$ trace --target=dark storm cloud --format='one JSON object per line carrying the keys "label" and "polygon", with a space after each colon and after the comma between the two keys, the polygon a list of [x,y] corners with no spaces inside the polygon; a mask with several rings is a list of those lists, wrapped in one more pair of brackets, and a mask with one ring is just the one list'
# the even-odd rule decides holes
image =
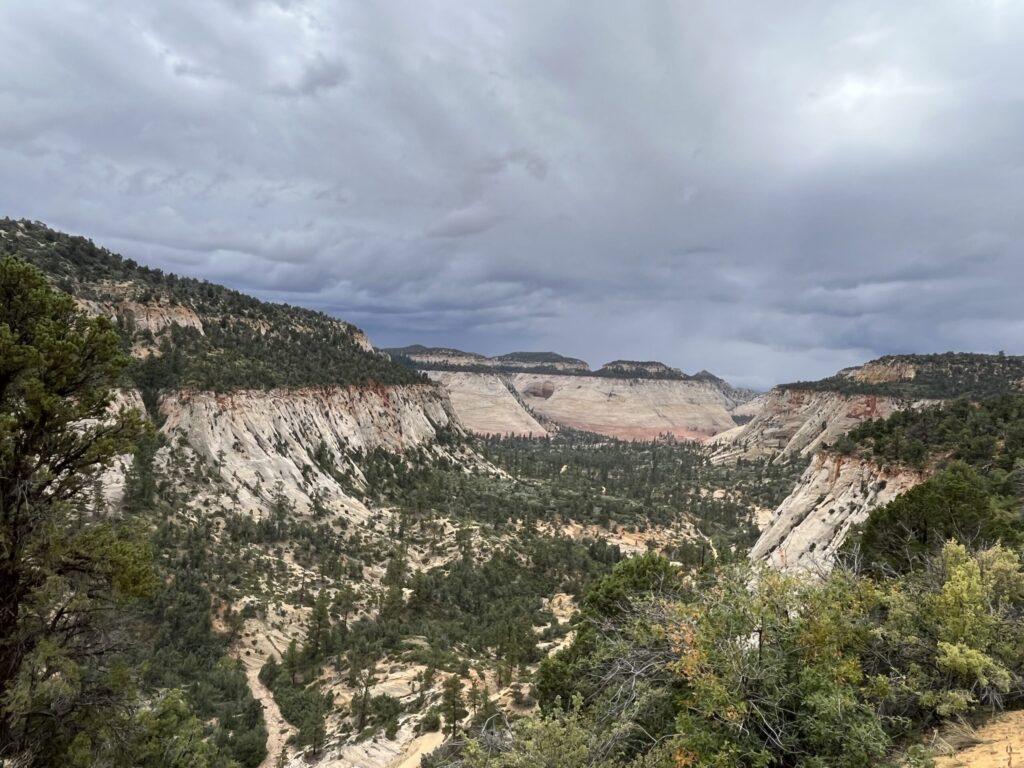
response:
{"label": "dark storm cloud", "polygon": [[554,349],[599,363],[617,357],[658,358],[692,371],[703,367],[750,385],[814,377],[886,352],[967,349],[1024,353],[1024,216],[1024,7],[1010,0],[928,2],[646,3],[339,3],[326,0],[178,0],[171,2],[41,0],[0,5],[0,213],[35,218],[93,238],[133,258],[283,300],[323,309],[363,325],[378,344],[436,343],[495,353],[517,348]]}

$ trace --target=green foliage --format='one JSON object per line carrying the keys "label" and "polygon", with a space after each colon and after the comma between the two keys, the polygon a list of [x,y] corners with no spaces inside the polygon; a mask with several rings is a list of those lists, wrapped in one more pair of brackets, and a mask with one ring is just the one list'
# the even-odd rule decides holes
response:
{"label": "green foliage", "polygon": [[890,744],[885,721],[878,717],[869,697],[875,682],[864,674],[859,655],[871,642],[870,614],[878,599],[870,585],[836,576],[821,586],[773,573],[761,573],[753,590],[748,569],[733,569],[720,574],[715,584],[692,604],[680,608],[680,617],[670,626],[673,639],[680,652],[677,668],[687,687],[678,722],[678,747],[685,765],[704,767],[790,765],[853,768],[881,765]]}
{"label": "green foliage", "polygon": [[299,671],[298,651],[293,643],[280,665],[271,658],[260,671],[260,679],[271,690],[284,718],[299,729],[293,741],[298,746],[311,746],[313,753],[317,755],[322,749],[326,740],[325,719],[332,706],[333,696],[321,692],[319,684],[316,680],[305,682]]}
{"label": "green foliage", "polygon": [[920,565],[922,561],[942,548],[948,540],[954,539],[978,548],[989,547],[998,542],[1019,543],[1024,535],[1024,526],[1017,510],[990,494],[989,486],[977,472],[965,464],[956,463],[882,507],[873,510],[859,531],[852,532],[844,546],[847,551],[856,551],[867,568],[903,572]]}
{"label": "green foliage", "polygon": [[592,578],[604,572],[613,559],[601,549],[561,538],[528,535],[520,542],[479,561],[468,546],[461,556],[447,565],[415,573],[405,583],[411,594],[403,600],[400,591],[389,590],[377,620],[363,619],[351,625],[346,642],[349,652],[374,657],[403,647],[403,638],[414,637],[425,639],[431,655],[423,660],[450,666],[462,655],[499,660],[512,665],[525,665],[539,661],[542,656],[534,627],[548,623],[552,617],[543,611],[543,598],[559,592],[578,592]]}
{"label": "green foliage", "polygon": [[465,703],[462,691],[462,680],[456,675],[451,675],[444,681],[442,691],[441,709],[444,714],[445,723],[449,737],[454,737],[459,731],[461,722],[469,713],[465,707]]}
{"label": "green foliage", "polygon": [[[1024,573],[1018,553],[998,546],[974,554],[961,544],[950,542],[926,566],[902,578],[886,582],[885,615],[879,631],[875,657],[866,656],[869,671],[884,673],[890,678],[889,710],[923,725],[941,718],[969,715],[983,708],[995,708],[1019,698],[1024,685]],[[880,668],[877,659],[885,660]]]}
{"label": "green foliage", "polygon": [[185,571],[174,575],[153,599],[143,627],[153,628],[147,645],[140,650],[140,663],[144,670],[141,679],[148,690],[181,689],[187,703],[198,716],[215,724],[209,733],[204,733],[223,753],[247,768],[255,767],[265,758],[267,733],[260,704],[252,697],[241,663],[226,657],[227,642],[213,631],[211,620],[211,596],[196,574]]}
{"label": "green foliage", "polygon": [[224,760],[214,745],[204,739],[202,723],[194,715],[180,692],[170,691],[152,710],[144,710],[138,717],[139,732],[135,737],[131,752],[134,756],[134,765],[144,768],[225,768],[231,764]]}
{"label": "green foliage", "polygon": [[582,602],[583,615],[593,618],[613,618],[628,608],[631,599],[640,594],[655,595],[674,594],[678,588],[680,569],[665,558],[651,553],[627,559],[616,565],[612,573],[598,580],[587,592]]}
{"label": "green foliage", "polygon": [[905,464],[916,467],[924,467],[937,461],[956,459],[991,474],[992,492],[1007,495],[1019,492],[1021,476],[1017,473],[1018,462],[1024,461],[1024,396],[1014,394],[996,397],[976,402],[960,400],[921,409],[900,411],[883,420],[866,421],[850,432],[844,446],[848,453],[859,452],[880,462]]}
{"label": "green foliage", "polygon": [[[645,755],[653,745],[673,733],[681,689],[670,667],[674,657],[665,632],[659,628],[664,619],[663,604],[682,599],[689,593],[680,570],[663,558],[651,554],[622,561],[610,574],[597,581],[584,596],[572,644],[542,662],[536,678],[535,689],[542,713],[553,717],[563,711],[571,717],[586,715],[599,730],[600,738],[591,739],[590,749],[604,757],[614,756],[620,765]],[[582,701],[587,702],[587,713],[577,712]]]}
{"label": "green foliage", "polygon": [[914,369],[914,375],[903,380],[878,382],[862,381],[840,374],[813,382],[798,382],[782,385],[787,388],[817,391],[832,391],[849,394],[901,397],[909,400],[928,399],[947,399],[959,397],[986,398],[1013,392],[1017,389],[1017,382],[1024,378],[1024,357],[970,353],[947,352],[939,354],[886,356],[872,362],[884,365],[909,366]]}
{"label": "green foliage", "polygon": [[[537,502],[526,508],[540,519],[565,518],[609,528],[643,529],[653,526],[670,526],[689,517],[712,542],[721,556],[728,556],[734,547],[742,553],[752,545],[758,535],[750,513],[751,506],[775,506],[787,495],[806,463],[802,459],[776,464],[743,462],[731,468],[712,465],[708,449],[686,441],[626,442],[579,433],[567,433],[549,439],[489,438],[480,447],[485,456],[518,479],[520,489],[536,489]],[[694,566],[711,557],[710,550],[680,537],[671,558]],[[711,487],[729,491],[720,499],[706,491]]]}
{"label": "green foliage", "polygon": [[930,764],[916,741],[923,730],[946,718],[969,717],[1019,700],[1024,687],[1024,572],[1019,554],[1000,545],[976,552],[950,541],[908,573],[871,577],[841,570],[816,580],[730,565],[672,579],[664,565],[623,563],[585,596],[575,642],[542,664],[537,686],[545,717],[517,727],[501,738],[484,734],[461,753],[459,765],[507,766],[538,749],[537,735],[575,745],[582,764],[609,766],[653,765],[839,768]]}
{"label": "green foliage", "polygon": [[520,721],[506,740],[473,740],[466,746],[461,764],[468,768],[547,768],[552,765],[561,768],[609,768],[615,763],[602,757],[596,748],[598,740],[595,736],[595,723],[575,710],[560,712],[539,718]]}
{"label": "green foliage", "polygon": [[[14,255],[37,266],[59,287],[81,298],[120,308],[122,322],[119,329],[125,345],[141,344],[157,351],[133,363],[128,373],[132,383],[141,389],[150,413],[155,413],[156,393],[168,389],[195,388],[220,391],[255,388],[417,383],[424,381],[423,377],[361,346],[357,328],[324,314],[283,304],[271,304],[220,286],[151,269],[97,247],[88,240],[55,232],[38,223],[0,219],[0,255]],[[193,313],[202,324],[202,330],[183,324],[173,324],[155,333],[139,329],[133,319],[132,303],[158,307],[168,312]]]}
{"label": "green foliage", "polygon": [[69,297],[53,291],[36,268],[6,257],[0,263],[0,583],[0,759],[16,755],[27,763],[55,761],[75,744],[76,755],[84,754],[79,735],[91,731],[117,738],[111,724],[97,725],[106,719],[117,720],[133,693],[123,671],[120,634],[113,613],[150,592],[155,584],[148,547],[133,525],[97,519],[90,511],[93,483],[118,453],[125,452],[138,431],[138,421],[125,413],[111,413],[112,387],[124,365],[117,337],[105,320],[83,317]]}

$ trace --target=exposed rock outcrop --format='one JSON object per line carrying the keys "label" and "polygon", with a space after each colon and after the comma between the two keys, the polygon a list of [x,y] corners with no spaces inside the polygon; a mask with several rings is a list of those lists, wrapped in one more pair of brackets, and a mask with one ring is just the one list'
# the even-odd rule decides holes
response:
{"label": "exposed rock outcrop", "polygon": [[75,301],[82,310],[91,315],[107,317],[116,322],[121,321],[135,332],[145,332],[156,336],[173,326],[191,328],[203,335],[204,331],[202,320],[191,308],[178,304],[166,302],[153,302],[143,303],[131,300],[103,302],[83,299]]}
{"label": "exposed rock outcrop", "polygon": [[872,395],[847,395],[837,392],[778,387],[735,410],[737,416],[753,416],[747,423],[719,435],[714,439],[719,448],[715,457],[716,462],[734,461],[739,458],[771,458],[796,454],[808,455],[827,445],[831,444],[858,424],[873,419],[884,418],[912,404],[895,398]]}
{"label": "exposed rock outcrop", "polygon": [[529,408],[541,416],[561,425],[627,440],[651,439],[667,434],[682,439],[705,440],[735,425],[728,411],[736,405],[727,391],[710,382],[698,380],[619,378],[592,376],[571,376],[519,373],[512,376],[513,385]]}
{"label": "exposed rock outcrop", "polygon": [[796,487],[775,512],[770,523],[750,552],[751,561],[764,561],[773,567],[786,570],[816,570],[829,568],[852,526],[864,521],[873,508],[887,503],[925,479],[921,473],[902,467],[881,467],[869,460],[823,452],[815,456]]}
{"label": "exposed rock outcrop", "polygon": [[545,436],[549,432],[523,407],[501,374],[481,374],[464,372],[430,371],[428,375],[448,390],[452,405],[463,426],[474,433],[484,435]]}
{"label": "exposed rock outcrop", "polygon": [[159,407],[165,420],[161,430],[174,442],[182,442],[217,469],[224,481],[237,497],[239,507],[258,513],[279,489],[300,512],[310,509],[315,499],[327,509],[358,517],[369,514],[357,492],[365,482],[357,455],[378,448],[395,453],[423,446],[440,453],[451,453],[435,442],[442,430],[460,430],[447,399],[439,389],[430,385],[392,386],[263,391],[258,390],[219,394],[208,392],[178,392],[163,398]]}

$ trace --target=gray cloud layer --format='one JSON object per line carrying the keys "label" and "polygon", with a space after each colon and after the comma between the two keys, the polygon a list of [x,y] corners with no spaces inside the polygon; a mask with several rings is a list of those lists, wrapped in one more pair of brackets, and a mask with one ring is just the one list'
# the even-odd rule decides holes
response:
{"label": "gray cloud layer", "polygon": [[271,298],[321,308],[363,325],[378,344],[439,343],[493,354],[516,348],[553,349],[600,363],[615,357],[658,358],[692,371],[703,366],[747,385],[821,375],[881,353],[962,349],[1024,353],[1024,215],[1024,6],[1012,0],[793,2],[494,3],[213,0],[37,0],[0,4],[0,213],[44,220],[148,263],[222,282]]}

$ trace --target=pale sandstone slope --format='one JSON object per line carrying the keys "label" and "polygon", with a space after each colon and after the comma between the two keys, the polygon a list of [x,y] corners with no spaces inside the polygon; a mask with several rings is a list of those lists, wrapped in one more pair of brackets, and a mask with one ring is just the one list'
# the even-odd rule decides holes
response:
{"label": "pale sandstone slope", "polygon": [[458,415],[459,420],[465,428],[478,435],[545,436],[549,433],[522,405],[510,390],[502,375],[443,371],[426,371],[430,378],[440,384],[448,391],[453,409]]}
{"label": "pale sandstone slope", "polygon": [[517,373],[511,376],[513,384],[531,410],[560,425],[627,440],[652,439],[666,434],[685,439],[704,440],[736,425],[728,411],[737,404],[722,387],[711,381],[700,379],[675,380],[668,379],[613,378],[601,376],[574,376]]}
{"label": "pale sandstone slope", "polygon": [[[442,391],[426,384],[266,391],[244,391],[221,395],[209,392],[177,392],[162,399],[160,408],[165,420],[161,430],[174,441],[181,441],[216,468],[243,508],[258,512],[271,499],[279,482],[284,495],[302,512],[309,510],[317,493],[327,509],[363,517],[369,512],[353,491],[363,484],[363,475],[352,453],[380,448],[395,453],[422,446],[438,452],[449,451],[433,443],[441,430],[460,428]],[[333,468],[350,479],[345,486],[318,464],[314,454],[322,445],[333,458]]]}
{"label": "pale sandstone slope", "polygon": [[864,421],[886,417],[908,405],[895,398],[872,395],[847,395],[836,392],[783,388],[777,388],[736,410],[738,415],[754,415],[750,422],[716,436],[715,442],[718,446],[714,461],[719,462],[796,455],[810,455],[822,447],[833,443],[840,437]]}
{"label": "pale sandstone slope", "polygon": [[920,473],[901,467],[881,467],[868,460],[823,452],[814,457],[795,489],[782,503],[750,552],[751,561],[764,561],[772,567],[787,570],[819,570],[829,568],[851,527],[864,521],[873,508],[886,504],[925,479]]}

